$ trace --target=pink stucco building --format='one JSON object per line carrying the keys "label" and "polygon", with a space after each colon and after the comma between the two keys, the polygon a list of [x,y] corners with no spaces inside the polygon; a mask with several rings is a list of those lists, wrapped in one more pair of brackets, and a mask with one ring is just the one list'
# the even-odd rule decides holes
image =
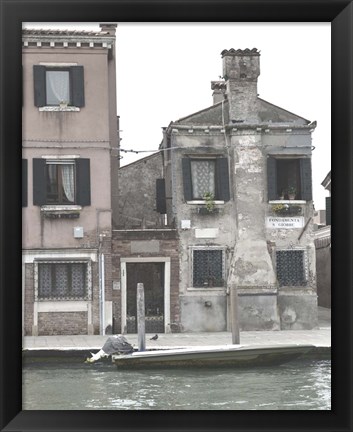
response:
{"label": "pink stucco building", "polygon": [[23,225],[22,241],[23,251],[23,335],[85,334],[108,334],[112,328],[111,235],[113,219],[112,208],[115,204],[113,190],[117,188],[118,154],[118,134],[116,104],[115,24],[102,24],[99,32],[35,30],[23,30],[23,108],[22,112],[23,168]]}

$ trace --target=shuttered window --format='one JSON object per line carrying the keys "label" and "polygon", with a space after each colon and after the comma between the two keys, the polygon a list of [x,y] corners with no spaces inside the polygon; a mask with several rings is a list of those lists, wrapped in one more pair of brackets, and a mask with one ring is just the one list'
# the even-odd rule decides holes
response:
{"label": "shuttered window", "polygon": [[194,158],[182,158],[182,165],[184,195],[185,201],[204,199],[206,193],[213,196],[215,200],[229,201],[230,197],[228,162],[227,158],[200,159]]}
{"label": "shuttered window", "polygon": [[84,107],[84,71],[83,66],[75,66],[59,68],[50,67],[39,65],[34,65],[33,74],[34,72],[34,102],[36,107],[51,106],[57,106],[63,103],[69,106],[80,107]]}
{"label": "shuttered window", "polygon": [[267,173],[268,195],[268,200],[291,199],[310,201],[312,200],[312,184],[311,159],[307,158],[282,158],[268,157],[267,162]]}
{"label": "shuttered window", "polygon": [[325,198],[326,210],[326,225],[331,225],[331,197],[327,197]]}
{"label": "shuttered window", "polygon": [[28,204],[28,163],[27,159],[22,159],[22,207],[26,207]]}
{"label": "shuttered window", "polygon": [[75,204],[83,206],[87,206],[91,204],[90,193],[90,160],[81,158],[74,161],[47,161],[44,159],[33,159],[33,204],[38,206],[47,205],[71,205]]}
{"label": "shuttered window", "polygon": [[166,214],[167,210],[166,209],[166,196],[165,183],[165,179],[157,179],[156,182],[156,211],[161,214]]}

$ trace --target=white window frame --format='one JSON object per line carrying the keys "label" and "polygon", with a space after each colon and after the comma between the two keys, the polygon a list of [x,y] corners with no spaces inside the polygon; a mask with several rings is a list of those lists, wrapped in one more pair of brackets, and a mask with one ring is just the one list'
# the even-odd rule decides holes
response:
{"label": "white window frame", "polygon": [[[91,261],[87,260],[79,259],[35,259],[34,262],[34,302],[60,302],[65,301],[69,302],[86,301],[92,301],[92,274]],[[82,297],[76,298],[66,297],[62,297],[54,298],[56,297],[40,298],[39,295],[39,264],[79,264],[84,264],[87,266],[86,271],[86,295]]]}

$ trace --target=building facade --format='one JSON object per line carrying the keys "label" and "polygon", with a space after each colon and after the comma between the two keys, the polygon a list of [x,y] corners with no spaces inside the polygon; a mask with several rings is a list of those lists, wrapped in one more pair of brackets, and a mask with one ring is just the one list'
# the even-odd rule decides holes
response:
{"label": "building facade", "polygon": [[329,192],[329,196],[325,198],[326,203],[325,216],[325,225],[315,231],[316,260],[317,272],[317,281],[318,305],[322,307],[331,308],[331,170],[322,182],[321,185]]}
{"label": "building facade", "polygon": [[113,216],[112,210],[117,198],[117,175],[119,166],[116,103],[115,24],[102,24],[99,32],[32,30],[23,30],[23,149],[22,154],[23,162],[23,335],[85,334],[104,334],[112,331],[111,237]]}
{"label": "building facade", "polygon": [[260,54],[256,49],[222,51],[223,80],[212,82],[214,101],[212,106],[173,122],[165,130],[161,150],[164,156],[166,212],[169,221],[174,221],[179,240],[179,274],[180,324],[183,331],[222,331],[230,329],[231,319],[230,291],[236,288],[238,296],[237,319],[242,330],[310,329],[317,325],[317,301],[311,169],[312,133],[316,124],[257,97],[257,82],[260,72]]}

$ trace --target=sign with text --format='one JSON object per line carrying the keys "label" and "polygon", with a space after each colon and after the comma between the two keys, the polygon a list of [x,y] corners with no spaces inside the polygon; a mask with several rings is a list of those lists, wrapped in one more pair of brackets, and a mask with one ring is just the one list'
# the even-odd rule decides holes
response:
{"label": "sign with text", "polygon": [[291,229],[296,228],[303,228],[304,226],[304,217],[267,217],[266,223],[266,227],[269,228]]}

